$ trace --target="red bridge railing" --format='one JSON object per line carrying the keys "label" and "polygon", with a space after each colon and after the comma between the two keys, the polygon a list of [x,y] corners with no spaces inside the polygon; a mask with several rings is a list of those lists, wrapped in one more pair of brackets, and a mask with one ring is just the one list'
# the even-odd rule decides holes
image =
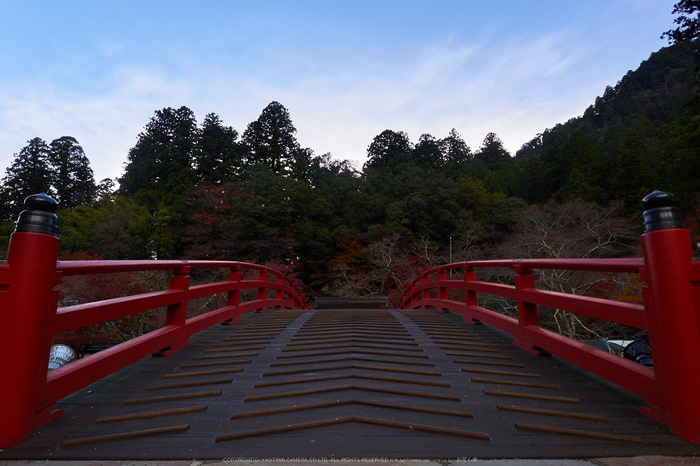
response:
{"label": "red bridge railing", "polygon": [[[472,261],[445,265],[430,269],[414,280],[401,296],[399,308],[434,308],[459,312],[471,323],[486,323],[513,335],[515,344],[538,355],[556,355],[600,376],[644,398],[647,405],[641,411],[669,427],[674,435],[686,441],[700,444],[700,261],[694,261],[689,232],[668,220],[668,212],[656,212],[660,218],[654,226],[653,209],[661,206],[652,204],[645,213],[646,232],[642,237],[644,259],[576,259]],[[541,327],[538,312],[541,306],[606,320],[648,331],[654,365],[653,369]],[[536,288],[535,272],[548,269],[637,274],[647,284],[642,290],[644,305],[544,290]],[[480,306],[479,293],[493,295],[512,300],[517,304],[517,319]],[[506,268],[512,272],[510,285],[477,280],[477,269]],[[448,271],[459,271],[460,279],[450,279]]]}
{"label": "red bridge railing", "polygon": [[[32,430],[60,415],[63,411],[53,409],[57,401],[74,392],[151,354],[165,356],[188,345],[190,335],[226,321],[235,322],[246,312],[263,311],[269,308],[307,309],[304,297],[289,278],[270,268],[250,263],[223,261],[77,261],[57,262],[59,240],[51,228],[36,227],[38,217],[50,217],[52,207],[34,199],[26,203],[29,209],[20,216],[16,232],[12,235],[6,263],[0,263],[0,448],[16,444],[27,438]],[[166,308],[165,325],[160,328],[48,372],[49,353],[53,335],[79,328],[161,307]],[[58,308],[59,291],[55,288],[65,276],[156,270],[172,271],[168,290]],[[187,307],[190,300],[226,293],[226,305],[220,308],[194,317],[187,318]],[[225,281],[190,286],[191,269],[228,269],[228,277]],[[252,271],[253,278],[244,279],[244,271]],[[252,299],[246,300],[244,290],[251,290]],[[47,218],[38,218],[45,223]]]}
{"label": "red bridge railing", "polygon": [[[137,360],[154,353],[166,355],[187,345],[192,334],[247,312],[275,307],[306,308],[304,300],[291,281],[274,270],[253,264],[235,262],[177,261],[130,261],[56,262],[59,243],[55,221],[56,204],[38,196],[31,196],[12,236],[6,263],[0,263],[0,449],[21,442],[36,428],[61,413],[53,410],[55,401]],[[700,264],[693,260],[689,235],[663,193],[645,198],[645,233],[642,237],[644,259],[474,261],[437,267],[420,276],[403,295],[400,308],[436,307],[462,313],[468,321],[491,324],[514,335],[516,344],[538,354],[552,353],[569,360],[643,397],[648,405],[642,411],[668,426],[676,437],[700,444]],[[545,306],[612,321],[648,331],[654,365],[651,369],[539,327],[538,306]],[[49,350],[52,334],[160,307],[167,307],[164,327],[48,373]],[[58,309],[58,291],[54,288],[67,275],[136,271],[141,270],[169,270],[173,273],[168,290]],[[643,306],[538,289],[535,285],[535,270],[556,269],[635,273],[645,282]],[[186,318],[187,301],[226,292],[226,306],[196,317]],[[517,320],[479,306],[478,293],[498,295],[517,302]],[[189,286],[189,271],[198,268],[228,268],[228,280],[197,286]],[[476,280],[476,270],[503,266],[512,270],[512,286]],[[463,279],[450,280],[448,270],[462,269]],[[247,268],[257,272],[257,278],[244,280],[241,273]],[[242,290],[253,290],[254,299],[242,301]],[[448,290],[460,290],[464,298],[456,300]]]}

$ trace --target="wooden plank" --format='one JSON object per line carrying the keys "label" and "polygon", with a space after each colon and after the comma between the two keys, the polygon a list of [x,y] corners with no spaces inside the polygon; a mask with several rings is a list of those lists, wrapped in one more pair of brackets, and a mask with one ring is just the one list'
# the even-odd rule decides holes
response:
{"label": "wooden plank", "polygon": [[244,398],[245,402],[268,400],[273,399],[294,397],[351,390],[365,391],[412,397],[437,399],[449,401],[461,401],[460,396],[409,391],[402,390],[388,389],[384,388],[358,385],[341,385],[337,386],[314,389],[258,395],[249,396]]}
{"label": "wooden plank", "polygon": [[468,364],[485,365],[503,367],[518,367],[522,368],[525,367],[525,364],[519,363],[511,363],[488,361],[478,361],[470,360],[454,359],[453,362],[460,364]]}
{"label": "wooden plank", "polygon": [[478,342],[483,341],[482,339],[474,336],[452,337],[444,336],[446,337],[433,337],[434,341],[441,344],[467,344],[470,342]]}
{"label": "wooden plank", "polygon": [[281,350],[283,353],[294,352],[315,351],[329,349],[356,348],[379,349],[408,352],[424,352],[423,348],[406,348],[402,346],[393,346],[373,344],[369,344],[359,343],[351,340],[351,342],[347,344],[327,344],[319,346],[314,345],[299,347],[286,348]]}
{"label": "wooden plank", "polygon": [[142,404],[172,401],[178,401],[197,398],[220,396],[223,391],[220,390],[216,391],[199,392],[173,395],[168,395],[153,397],[133,399],[128,399],[124,401],[124,405]]}
{"label": "wooden plank", "polygon": [[400,339],[386,337],[348,336],[342,336],[338,337],[333,337],[306,339],[293,339],[285,346],[288,348],[329,344],[358,343],[382,344],[405,347],[416,347],[420,345],[413,339],[408,339],[404,340]]}
{"label": "wooden plank", "polygon": [[[212,347],[215,348],[234,348],[238,347],[238,351],[251,350],[257,350],[266,348],[266,344],[271,342],[260,342],[260,345],[252,346],[246,346],[251,344],[246,342],[247,343],[229,343],[213,344]],[[221,341],[226,341],[225,339]]]}
{"label": "wooden plank", "polygon": [[232,420],[237,419],[243,419],[247,418],[289,413],[301,411],[319,409],[340,406],[353,403],[353,399],[347,399],[343,400],[337,400],[331,401],[289,406],[259,410],[241,412],[233,414],[231,417]]}
{"label": "wooden plank", "polygon": [[345,364],[347,365],[342,365],[319,367],[280,371],[262,373],[263,377],[298,374],[303,373],[336,370],[356,369],[407,374],[424,375],[440,377],[442,373],[435,371],[427,371],[407,369],[376,366],[370,366],[359,364]]}
{"label": "wooden plank", "polygon": [[505,355],[495,355],[490,353],[484,354],[465,352],[446,352],[447,355],[457,356],[476,357],[486,358],[493,359],[505,359],[509,360],[513,357]]}
{"label": "wooden plank", "polygon": [[460,369],[464,372],[481,373],[485,374],[502,375],[520,377],[541,378],[541,375],[536,373],[529,373],[509,371],[494,370],[484,369],[471,368],[467,367],[463,367]]}
{"label": "wooden plank", "polygon": [[379,358],[368,356],[355,356],[347,356],[300,361],[293,361],[275,362],[270,364],[270,367],[277,367],[299,365],[303,365],[327,363],[335,362],[354,361],[373,362],[388,363],[400,365],[405,365],[431,367],[435,367],[435,364],[431,362],[419,361],[407,361],[384,358]]}
{"label": "wooden plank", "polygon": [[596,422],[608,422],[608,420],[605,416],[574,412],[555,410],[509,405],[497,405],[498,409],[508,411],[523,413],[560,417],[581,419]]}
{"label": "wooden plank", "polygon": [[411,423],[412,424],[387,420],[355,416],[351,416],[353,421],[369,424],[415,431],[419,431],[444,435],[456,436],[465,438],[489,441],[491,440],[490,436],[484,433],[467,431],[462,430]]}
{"label": "wooden plank", "polygon": [[234,360],[232,361],[223,361],[215,362],[201,363],[183,364],[177,367],[177,369],[190,368],[204,367],[219,366],[227,365],[244,364],[248,364],[252,362],[252,360]]}
{"label": "wooden plank", "polygon": [[151,411],[147,412],[128,414],[116,416],[110,416],[98,418],[96,422],[97,424],[129,421],[134,420],[147,419],[184,414],[187,414],[206,411],[208,405],[201,405],[199,406]]}
{"label": "wooden plank", "polygon": [[264,429],[259,429],[243,432],[228,434],[218,435],[215,440],[217,443],[221,442],[241,439],[265,435],[269,435],[319,427],[326,427],[346,423],[351,421],[352,417],[348,416],[339,418],[296,424]]}
{"label": "wooden plank", "polygon": [[92,445],[102,443],[109,442],[161,435],[179,433],[185,432],[189,429],[189,425],[178,425],[180,426],[175,426],[151,429],[99,436],[78,439],[66,440],[61,444],[61,448],[67,448],[85,445]]}
{"label": "wooden plank", "polygon": [[[251,347],[244,347],[242,348],[230,348],[214,349],[210,349],[204,350],[204,353],[232,353],[252,350],[253,349],[263,349],[266,347],[249,348]],[[255,355],[258,353],[242,353],[237,356],[242,357]]]}
{"label": "wooden plank", "polygon": [[483,390],[483,393],[487,395],[508,397],[523,398],[537,400],[550,401],[570,403],[577,404],[581,402],[578,398],[544,395],[532,394],[517,392],[513,392],[490,390]]}
{"label": "wooden plank", "polygon": [[[498,353],[501,353],[501,351],[496,349],[492,349],[472,347],[465,348],[464,346],[446,345],[441,345],[440,348],[447,350],[462,350],[474,352]],[[455,353],[447,353],[448,355]]]}
{"label": "wooden plank", "polygon": [[172,389],[193,387],[200,386],[214,385],[219,384],[228,384],[232,383],[233,379],[229,378],[227,379],[219,379],[200,381],[183,383],[163,385],[145,387],[144,390],[147,391],[155,391]]}
{"label": "wooden plank", "polygon": [[320,409],[353,404],[375,407],[394,409],[402,411],[409,411],[427,414],[443,415],[456,417],[473,418],[473,413],[452,410],[422,407],[411,405],[407,405],[360,399],[343,399],[323,402],[274,408],[236,413],[231,416],[231,419],[240,419],[252,417],[256,417],[310,410]]}
{"label": "wooden plank", "polygon": [[558,390],[559,386],[555,384],[537,383],[532,383],[516,381],[502,380],[493,379],[477,378],[472,378],[471,381],[479,383],[484,383],[499,384],[516,386],[536,388],[553,389]]}
{"label": "wooden plank", "polygon": [[482,342],[473,341],[475,342],[449,342],[442,340],[437,340],[437,338],[434,342],[440,345],[446,345],[440,347],[443,349],[469,349],[473,347],[489,347],[492,345],[488,343],[483,343],[483,340],[479,340]]}
{"label": "wooden plank", "polygon": [[205,356],[201,356],[193,357],[192,360],[205,360],[218,359],[231,358],[252,356],[256,356],[260,353],[254,352],[256,353],[227,354],[209,355]]}
{"label": "wooden plank", "polygon": [[394,342],[394,344],[399,344],[407,346],[418,346],[418,343],[415,343],[415,339],[411,337],[406,337],[402,338],[393,336],[389,337],[383,336],[370,336],[346,334],[333,337],[326,336],[309,338],[292,338],[290,342],[285,346],[290,347],[311,344],[310,342],[322,343],[327,342],[331,343],[355,341],[358,342]]}
{"label": "wooden plank", "polygon": [[638,437],[622,435],[594,432],[575,429],[560,428],[556,427],[521,423],[516,423],[516,427],[519,429],[528,430],[546,433],[555,434],[567,435],[592,438],[600,440],[609,441],[643,444],[643,441]]}
{"label": "wooden plank", "polygon": [[357,422],[374,425],[413,431],[419,431],[489,441],[490,437],[487,434],[418,424],[412,424],[386,420],[359,416],[347,416],[342,417],[288,425],[273,428],[261,429],[217,436],[216,442],[235,440],[259,436],[269,435],[321,427],[325,427],[352,422]]}
{"label": "wooden plank", "polygon": [[302,383],[314,383],[323,381],[349,379],[370,380],[419,385],[435,386],[449,388],[450,384],[445,382],[425,381],[422,380],[375,376],[359,374],[337,374],[339,375],[322,376],[303,378],[281,380],[281,381],[257,383],[253,386],[256,388],[262,388],[272,386],[288,385]]}
{"label": "wooden plank", "polygon": [[295,358],[328,355],[346,354],[350,353],[368,355],[397,356],[408,358],[413,358],[428,359],[429,355],[419,354],[409,354],[397,352],[385,351],[371,351],[359,349],[352,349],[348,351],[327,351],[311,352],[303,355],[295,354],[277,355],[277,359]]}
{"label": "wooden plank", "polygon": [[220,374],[235,373],[240,372],[244,369],[240,368],[234,368],[230,369],[225,369],[204,371],[190,372],[167,374],[163,378],[180,378],[201,376],[208,375],[215,375]]}

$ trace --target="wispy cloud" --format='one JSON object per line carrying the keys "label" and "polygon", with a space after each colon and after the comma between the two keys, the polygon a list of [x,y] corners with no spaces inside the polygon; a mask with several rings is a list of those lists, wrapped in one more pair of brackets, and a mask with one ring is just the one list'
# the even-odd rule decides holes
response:
{"label": "wispy cloud", "polygon": [[[642,26],[618,21],[630,0],[620,0],[603,13],[598,10],[609,3],[601,1],[592,6],[580,6],[568,23],[558,17],[547,24],[548,8],[567,9],[554,1],[527,18],[494,17],[489,11],[474,12],[482,16],[466,16],[467,6],[458,7],[469,21],[432,22],[402,13],[425,29],[402,28],[402,24],[387,32],[365,26],[358,9],[355,25],[327,24],[324,18],[289,18],[295,26],[274,36],[275,29],[284,29],[288,18],[275,18],[274,28],[245,28],[241,34],[229,29],[219,34],[200,28],[198,34],[150,37],[142,54],[133,38],[107,34],[81,48],[84,63],[93,54],[101,67],[85,68],[91,74],[71,80],[70,72],[59,79],[50,72],[0,74],[0,168],[8,166],[13,156],[34,136],[49,140],[66,135],[74,136],[83,145],[98,179],[120,176],[129,149],[156,109],[185,105],[191,108],[201,122],[207,112],[215,112],[242,133],[269,102],[276,100],[287,106],[298,131],[299,143],[320,153],[331,152],[334,157],[362,162],[371,139],[386,128],[408,132],[414,142],[425,132],[443,138],[454,126],[471,146],[477,149],[487,132],[496,132],[511,152],[546,128],[582,113],[607,84],[613,84],[657,47],[642,44],[633,33]],[[645,0],[644,7],[634,8],[634,21],[658,21],[659,11],[671,10],[661,1]],[[313,25],[322,24],[324,35],[311,32],[300,40],[295,35]],[[618,31],[629,36],[625,42],[607,31]],[[149,27],[134,28],[141,36],[151,32]],[[54,71],[62,62],[45,68]],[[173,22],[168,31],[179,31]],[[426,9],[414,8],[414,16]],[[635,55],[626,51],[635,46]],[[252,32],[256,40],[247,40]]]}

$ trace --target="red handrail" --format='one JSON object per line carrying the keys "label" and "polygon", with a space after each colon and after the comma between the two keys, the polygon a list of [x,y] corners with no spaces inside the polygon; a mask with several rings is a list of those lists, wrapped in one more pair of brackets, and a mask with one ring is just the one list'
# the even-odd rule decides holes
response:
{"label": "red handrail", "polygon": [[[514,344],[539,355],[554,354],[645,398],[647,406],[639,410],[669,426],[676,437],[700,444],[700,298],[700,261],[693,261],[687,230],[677,228],[649,232],[642,236],[645,259],[539,259],[472,261],[443,265],[430,269],[414,279],[401,295],[399,309],[430,308],[461,313],[464,319],[476,324],[485,323],[505,331],[515,337]],[[648,331],[654,364],[653,369],[540,327],[538,315],[538,305],[615,322]],[[551,291],[536,288],[534,270],[550,269],[638,274],[647,284],[643,289],[644,305]],[[485,293],[513,300],[517,303],[517,319],[479,306],[478,293]],[[476,277],[476,269],[505,268],[512,270],[512,285],[480,281]],[[464,294],[464,300],[449,299],[448,290],[461,290]],[[461,271],[464,278],[457,280],[447,277],[450,270]]]}
{"label": "red handrail", "polygon": [[[472,261],[439,266],[427,271],[415,279],[402,295],[400,308],[434,307],[458,312],[474,322],[487,323],[503,330],[514,336],[516,344],[536,354],[544,352],[556,354],[621,386],[640,395],[658,405],[663,405],[663,395],[651,369],[539,327],[537,305],[561,309],[579,314],[608,320],[647,330],[643,306],[609,300],[536,289],[532,273],[534,269],[558,269],[588,271],[638,273],[644,262],[640,259],[607,259],[573,260],[563,259],[559,260],[521,260]],[[475,293],[485,293],[511,299],[518,303],[518,319],[479,306]],[[513,285],[486,282],[477,280],[475,271],[480,268],[509,268],[514,272]],[[464,291],[466,299],[462,302],[439,297],[448,289]],[[444,271],[459,270],[465,274],[462,280],[448,280]],[[428,298],[430,290],[438,290],[438,298]]]}
{"label": "red handrail", "polygon": [[[49,235],[21,232],[13,234],[7,263],[0,263],[0,323],[7,324],[0,327],[0,399],[4,400],[0,405],[0,448],[18,443],[28,436],[29,432],[61,414],[61,410],[53,410],[55,403],[66,396],[151,354],[165,356],[188,345],[190,336],[219,323],[238,321],[243,313],[271,308],[307,309],[304,296],[291,279],[269,267],[244,262],[226,261],[56,261],[58,239]],[[167,307],[165,326],[54,370],[47,371],[52,335],[161,307]],[[62,276],[145,271],[172,271],[169,289],[106,300],[58,308],[58,291],[54,287],[61,282]],[[226,292],[227,298],[225,306],[198,316],[187,318],[188,301]],[[229,269],[227,280],[193,286],[188,283],[191,269]],[[243,290],[252,290],[254,298],[246,301],[241,300]],[[258,274],[256,278],[243,279],[243,270],[250,270]]]}
{"label": "red handrail", "polygon": [[[157,331],[146,334],[50,372],[37,400],[37,411],[43,410],[62,398],[144,357],[157,352],[161,355],[166,355],[189,344],[189,336],[224,321],[233,319],[238,320],[243,313],[275,307],[280,308],[306,308],[303,297],[290,279],[270,268],[251,263],[216,261],[72,261],[58,263],[57,271],[69,275],[157,270],[172,270],[176,273],[173,279],[187,277],[191,268],[229,268],[234,274],[246,269],[258,271],[259,277],[253,280],[229,280],[221,282],[174,289],[171,282],[171,290],[155,292],[66,307],[58,309],[51,334],[55,334],[97,323],[161,307],[169,307],[165,326]],[[183,315],[179,321],[172,317],[174,307],[181,304],[187,305],[187,301],[220,293],[237,293],[246,289],[253,289],[259,292],[255,300],[231,305],[188,319]],[[274,300],[267,297],[267,289],[276,290]],[[271,283],[267,280],[268,276],[278,277],[283,281]]]}

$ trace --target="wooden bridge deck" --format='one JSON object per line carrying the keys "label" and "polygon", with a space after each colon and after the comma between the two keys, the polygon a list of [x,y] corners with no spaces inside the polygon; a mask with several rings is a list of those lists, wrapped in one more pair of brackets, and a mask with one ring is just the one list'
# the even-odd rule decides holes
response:
{"label": "wooden bridge deck", "polygon": [[493,458],[583,458],[611,456],[672,455],[700,455],[700,447],[675,439],[665,427],[637,412],[641,400],[558,359],[536,357],[512,345],[509,336],[487,326],[473,326],[462,321],[458,315],[426,311],[368,310],[314,310],[306,311],[276,311],[247,315],[233,326],[217,326],[195,336],[192,345],[167,358],[147,358],[61,401],[65,414],[36,431],[23,443],[0,451],[0,459],[198,459],[296,457]]}

